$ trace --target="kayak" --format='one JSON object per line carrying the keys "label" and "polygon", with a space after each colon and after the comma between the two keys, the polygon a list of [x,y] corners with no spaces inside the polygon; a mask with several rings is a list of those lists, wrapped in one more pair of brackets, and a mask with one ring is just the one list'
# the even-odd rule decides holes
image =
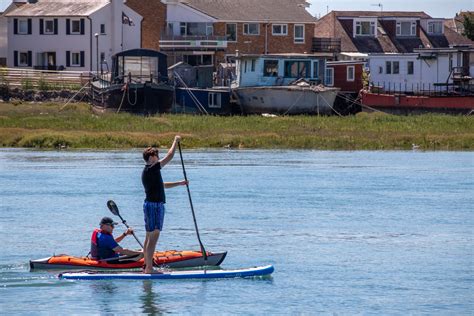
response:
{"label": "kayak", "polygon": [[59,279],[87,280],[100,280],[119,279],[136,280],[159,279],[208,279],[231,278],[240,278],[264,276],[270,275],[274,272],[274,268],[271,264],[266,266],[263,266],[243,269],[225,270],[198,270],[176,271],[167,271],[160,274],[145,274],[137,272],[98,273],[96,272],[71,272],[63,273],[58,275]]}
{"label": "kayak", "polygon": [[[116,260],[109,261],[97,260],[86,257],[76,257],[68,255],[59,255],[30,261],[30,269],[35,270],[44,269],[48,270],[52,269],[71,270],[103,270],[126,269],[134,269],[141,268],[144,264],[144,258],[137,260],[132,257],[120,257]],[[186,268],[202,266],[218,266],[222,263],[226,256],[227,252],[219,252],[215,253],[207,252],[207,262],[200,251],[185,251],[169,250],[161,252],[155,252],[154,257],[155,266],[159,267],[178,268]]]}

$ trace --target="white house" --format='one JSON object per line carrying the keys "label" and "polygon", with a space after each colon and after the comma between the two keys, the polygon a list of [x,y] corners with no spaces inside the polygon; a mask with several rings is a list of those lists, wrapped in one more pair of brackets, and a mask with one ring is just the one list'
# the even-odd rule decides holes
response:
{"label": "white house", "polygon": [[401,53],[387,54],[370,54],[368,58],[368,66],[370,70],[370,79],[371,83],[389,90],[396,91],[419,92],[425,90],[433,90],[441,84],[452,84],[454,79],[462,77],[467,78],[469,77],[474,78],[474,68],[470,65],[473,61],[470,56],[474,53],[474,48],[467,46],[457,46],[459,47],[415,49],[413,53],[399,54]]}
{"label": "white house", "polygon": [[142,17],[126,5],[123,0],[30,0],[15,9],[7,13],[8,51],[7,67],[16,67],[54,70],[61,69],[83,71],[95,71],[103,67],[110,67],[112,55],[123,50],[135,48],[140,48],[141,26]]}

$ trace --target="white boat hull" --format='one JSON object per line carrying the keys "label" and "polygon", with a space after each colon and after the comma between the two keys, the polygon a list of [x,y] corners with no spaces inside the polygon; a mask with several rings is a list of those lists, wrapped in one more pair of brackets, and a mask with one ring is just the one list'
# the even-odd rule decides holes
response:
{"label": "white boat hull", "polygon": [[333,113],[333,105],[339,89],[335,88],[327,88],[319,89],[314,87],[288,86],[269,86],[264,87],[246,87],[238,88],[234,90],[238,98],[242,111],[246,114],[260,114],[264,113],[279,114],[321,114],[328,115]]}

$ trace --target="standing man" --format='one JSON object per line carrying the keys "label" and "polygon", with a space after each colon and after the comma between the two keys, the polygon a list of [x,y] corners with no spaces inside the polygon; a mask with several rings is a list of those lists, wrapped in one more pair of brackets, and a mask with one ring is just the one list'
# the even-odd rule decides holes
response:
{"label": "standing man", "polygon": [[161,174],[161,169],[173,158],[177,144],[181,140],[180,136],[176,136],[172,145],[165,157],[159,160],[158,152],[157,148],[149,147],[143,151],[143,158],[146,163],[142,173],[142,181],[146,195],[143,208],[145,221],[146,235],[144,246],[144,250],[145,264],[144,273],[149,274],[154,272],[153,267],[153,257],[159,236],[162,229],[165,212],[164,204],[166,202],[164,189],[188,184],[185,180],[174,182],[163,182]]}

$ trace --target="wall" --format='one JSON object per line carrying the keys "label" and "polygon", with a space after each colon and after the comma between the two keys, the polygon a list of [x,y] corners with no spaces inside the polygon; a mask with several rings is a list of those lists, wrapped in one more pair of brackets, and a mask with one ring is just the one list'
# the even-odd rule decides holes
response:
{"label": "wall", "polygon": [[141,35],[137,37],[140,41],[140,46],[144,48],[156,50],[160,49],[159,43],[160,37],[166,26],[166,16],[167,12],[166,5],[159,0],[127,0],[125,4],[143,17],[141,25]]}
{"label": "wall", "polygon": [[[333,86],[340,88],[344,92],[356,92],[360,91],[363,87],[363,82],[362,78],[363,70],[363,63],[343,63],[339,64],[328,64],[327,68],[334,68],[334,82]],[[348,66],[354,66],[355,74],[355,81],[347,81]]]}

